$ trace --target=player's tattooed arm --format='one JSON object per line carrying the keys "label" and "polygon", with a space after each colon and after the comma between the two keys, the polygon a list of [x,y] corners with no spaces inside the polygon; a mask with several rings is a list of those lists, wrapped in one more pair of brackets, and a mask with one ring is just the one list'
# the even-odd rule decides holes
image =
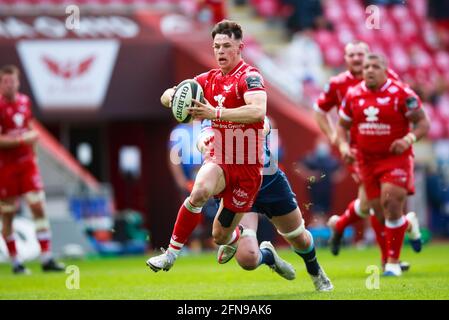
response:
{"label": "player's tattooed arm", "polygon": [[430,123],[426,114],[423,109],[418,109],[410,113],[407,116],[413,126],[412,130],[408,134],[401,138],[394,140],[390,147],[390,152],[397,154],[401,154],[411,147],[413,143],[417,141],[426,135],[430,127]]}

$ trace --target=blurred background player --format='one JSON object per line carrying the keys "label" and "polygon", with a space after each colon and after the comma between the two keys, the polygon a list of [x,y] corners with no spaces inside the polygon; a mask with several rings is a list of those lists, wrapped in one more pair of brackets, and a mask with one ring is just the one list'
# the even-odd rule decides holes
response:
{"label": "blurred background player", "polygon": [[[386,254],[385,275],[401,276],[401,270],[399,262],[400,253],[405,233],[408,229],[412,240],[420,240],[420,232],[417,218],[414,212],[407,213],[407,220],[404,214],[407,195],[414,194],[414,168],[412,144],[427,134],[430,126],[417,95],[407,86],[388,77],[386,60],[383,56],[376,54],[369,54],[365,56],[363,68],[363,81],[348,91],[341,109],[338,130],[339,148],[344,160],[350,163],[357,159],[359,164],[362,182],[365,188],[369,206],[376,212],[383,212],[385,219],[385,238]],[[355,137],[356,153],[349,147],[348,134],[351,129]],[[414,126],[410,131],[410,124]]]}
{"label": "blurred background player", "polygon": [[30,99],[25,95],[18,92],[20,84],[19,78],[20,73],[17,67],[12,65],[7,65],[0,68],[0,210],[3,228],[2,232],[13,266],[13,272],[17,274],[25,274],[30,272],[22,263],[18,256],[12,225],[14,217],[18,210],[19,198],[24,196],[31,210],[35,222],[36,234],[41,250],[42,271],[64,271],[64,266],[54,260],[51,250],[51,237],[49,221],[46,216],[44,204],[45,196],[34,150],[34,146],[38,139],[38,135],[32,126],[32,118]]}
{"label": "blurred background player", "polygon": [[[243,47],[241,26],[234,22],[225,20],[214,26],[212,31],[213,47],[218,69],[214,69],[195,77],[204,90],[205,104],[194,100],[196,106],[189,110],[195,119],[211,119],[214,132],[214,153],[207,155],[205,161],[199,170],[191,193],[179,210],[168,249],[158,256],[148,259],[147,264],[155,273],[161,269],[168,271],[173,265],[180,251],[195,228],[201,221],[201,209],[212,195],[223,199],[214,221],[212,234],[216,244],[224,244],[235,245],[239,238],[241,230],[238,224],[244,213],[250,210],[262,182],[263,156],[262,151],[263,136],[257,133],[262,131],[266,109],[267,98],[262,77],[257,70],[243,61],[241,54]],[[169,108],[174,89],[170,88],[165,91],[161,99],[163,105]],[[244,150],[238,149],[238,144],[234,144],[233,137],[245,142],[241,146]],[[254,138],[244,139],[247,134]]]}
{"label": "blurred background player", "polygon": [[317,291],[331,291],[334,287],[317,260],[313,237],[311,233],[305,228],[305,222],[285,173],[277,167],[277,159],[273,158],[270,148],[271,128],[268,117],[265,117],[265,131],[267,135],[264,146],[265,158],[263,182],[250,213],[245,214],[241,221],[244,228],[237,249],[233,246],[223,245],[219,247],[217,259],[220,264],[228,262],[235,254],[237,262],[244,270],[254,270],[264,263],[282,277],[292,281],[295,277],[295,271],[292,265],[280,258],[271,242],[265,240],[258,245],[257,232],[259,221],[258,213],[266,215],[277,229],[280,235],[291,245],[294,252],[303,259],[306,269],[312,280]]}
{"label": "blurred background player", "polygon": [[[366,43],[359,41],[354,41],[349,43],[345,47],[345,59],[347,70],[331,78],[328,84],[314,105],[314,116],[321,130],[333,145],[338,145],[336,130],[329,114],[332,109],[339,108],[348,90],[352,87],[360,83],[363,79],[363,64],[364,58],[369,52],[369,48]],[[354,180],[359,186],[357,199],[351,201],[342,215],[334,215],[330,217],[328,224],[332,231],[330,242],[330,247],[331,251],[334,255],[338,255],[340,248],[344,230],[348,226],[369,217],[371,224],[376,236],[376,240],[381,250],[382,256],[382,264],[385,263],[386,255],[386,251],[382,213],[376,213],[379,217],[370,214],[370,210],[364,188],[360,181],[358,163],[356,161],[348,165],[348,169]],[[392,79],[398,80],[397,74],[392,70],[387,68],[387,76]],[[354,136],[351,130],[351,147],[356,153]],[[419,250],[419,243],[415,241],[414,249]],[[408,263],[404,262],[402,267],[406,270],[409,266]]]}

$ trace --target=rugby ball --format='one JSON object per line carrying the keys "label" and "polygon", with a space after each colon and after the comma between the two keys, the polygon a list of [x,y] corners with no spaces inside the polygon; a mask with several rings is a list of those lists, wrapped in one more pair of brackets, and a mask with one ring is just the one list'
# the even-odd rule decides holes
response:
{"label": "rugby ball", "polygon": [[200,84],[195,80],[191,79],[187,79],[178,84],[174,93],[171,104],[172,111],[175,118],[178,122],[187,123],[191,121],[192,119],[191,115],[188,112],[187,108],[193,106],[192,99],[195,99],[199,101],[204,102],[204,95],[203,90]]}

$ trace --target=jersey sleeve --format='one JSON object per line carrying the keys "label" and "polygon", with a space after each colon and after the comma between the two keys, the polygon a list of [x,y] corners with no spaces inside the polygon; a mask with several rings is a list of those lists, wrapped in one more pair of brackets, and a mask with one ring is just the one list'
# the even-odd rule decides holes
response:
{"label": "jersey sleeve", "polygon": [[209,73],[207,72],[200,74],[194,77],[194,81],[195,80],[200,84],[204,91],[205,87],[206,81],[208,77]]}
{"label": "jersey sleeve", "polygon": [[407,86],[408,87],[404,87],[399,98],[399,107],[402,113],[407,117],[411,114],[421,109],[422,109],[422,103],[420,98],[419,97],[411,88]]}
{"label": "jersey sleeve", "polygon": [[265,92],[265,87],[263,78],[261,74],[256,70],[250,70],[244,75],[240,78],[239,83],[239,90],[242,95],[243,96],[248,93],[259,92]]}
{"label": "jersey sleeve", "polygon": [[329,112],[334,106],[338,106],[338,100],[336,92],[336,85],[331,80],[330,82],[326,84],[323,91],[319,96],[317,100],[314,104],[313,106],[314,110],[318,112],[325,113]]}

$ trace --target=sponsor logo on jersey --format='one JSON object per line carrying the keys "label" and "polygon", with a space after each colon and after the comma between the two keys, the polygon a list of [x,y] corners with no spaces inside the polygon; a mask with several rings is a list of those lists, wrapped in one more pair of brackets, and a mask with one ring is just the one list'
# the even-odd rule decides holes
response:
{"label": "sponsor logo on jersey", "polygon": [[233,86],[233,84],[232,84],[228,86],[224,85],[223,86],[224,89],[226,93],[230,93],[230,91]]}
{"label": "sponsor logo on jersey", "polygon": [[370,122],[374,122],[379,120],[377,116],[379,113],[379,109],[373,106],[371,106],[364,110],[364,114],[366,115],[366,121]]}
{"label": "sponsor logo on jersey", "polygon": [[396,86],[390,86],[387,90],[388,92],[393,94],[399,91],[399,88]]}
{"label": "sponsor logo on jersey", "polygon": [[389,97],[387,97],[383,98],[380,97],[376,98],[377,103],[381,105],[384,105],[390,102],[391,98]]}
{"label": "sponsor logo on jersey", "polygon": [[241,198],[248,198],[248,193],[247,193],[243,190],[240,188],[238,189],[234,189],[233,192],[234,195]]}
{"label": "sponsor logo on jersey", "polygon": [[238,208],[240,208],[244,207],[247,202],[248,201],[240,201],[238,200],[234,197],[232,197],[232,201],[234,206]]}
{"label": "sponsor logo on jersey", "polygon": [[407,176],[407,172],[404,170],[400,168],[395,168],[397,169],[392,170],[390,174],[393,176],[404,177],[402,176]]}

